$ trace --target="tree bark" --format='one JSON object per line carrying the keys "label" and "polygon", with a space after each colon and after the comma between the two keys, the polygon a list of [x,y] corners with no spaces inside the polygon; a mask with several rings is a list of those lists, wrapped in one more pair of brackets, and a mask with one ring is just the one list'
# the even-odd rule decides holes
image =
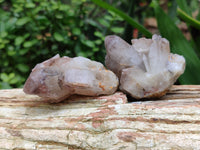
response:
{"label": "tree bark", "polygon": [[152,100],[134,101],[130,99],[131,102],[127,102],[127,97],[123,93],[119,92],[109,96],[91,97],[73,96],[62,102],[57,104],[50,104],[42,101],[42,99],[36,96],[23,94],[22,89],[0,90],[0,149],[88,149],[107,149],[111,150],[122,149],[130,150],[139,149],[199,149],[200,141],[200,85],[185,85],[183,86],[173,86],[165,96],[158,100]]}

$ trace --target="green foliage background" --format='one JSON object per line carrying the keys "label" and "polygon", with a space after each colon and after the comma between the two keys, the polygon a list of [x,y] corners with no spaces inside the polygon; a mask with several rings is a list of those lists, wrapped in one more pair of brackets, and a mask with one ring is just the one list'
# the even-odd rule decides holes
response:
{"label": "green foliage background", "polygon": [[[79,0],[62,1],[50,0],[9,0],[11,1],[4,0],[0,0],[0,88],[22,87],[31,70],[36,64],[45,60],[53,56],[58,53],[62,56],[66,55],[71,57],[78,56],[82,56],[102,62],[104,61],[105,51],[103,42],[106,34],[122,34],[124,29],[123,26],[122,18],[111,12],[108,12],[98,7],[93,3],[89,1]],[[123,2],[119,2],[115,5],[121,5]]]}
{"label": "green foliage background", "polygon": [[[122,37],[128,42],[133,38],[133,29],[139,29],[138,37],[144,36],[150,37],[153,35],[143,26],[145,18],[152,17],[156,17],[158,24],[158,28],[161,35],[170,41],[172,52],[183,55],[186,59],[186,70],[179,80],[179,84],[200,84],[200,62],[199,58],[200,54],[200,5],[198,0],[140,0],[142,1],[126,0],[123,1],[115,0],[31,0],[0,0],[0,88],[13,88],[22,87],[32,68],[37,64],[53,56],[58,53],[62,56],[66,55],[72,57],[79,56],[83,56],[103,63],[105,55],[104,40],[105,36],[111,34],[116,34]],[[182,20],[187,23],[188,30],[192,37],[188,42],[176,25]],[[199,12],[196,18],[192,18],[192,13],[197,10]],[[164,10],[160,7],[167,7]],[[166,6],[162,6],[164,2]]]}

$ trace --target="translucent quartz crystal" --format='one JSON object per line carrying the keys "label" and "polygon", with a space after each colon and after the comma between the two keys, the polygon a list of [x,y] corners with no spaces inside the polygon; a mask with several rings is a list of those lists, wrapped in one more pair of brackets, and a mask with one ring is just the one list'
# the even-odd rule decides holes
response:
{"label": "translucent quartz crystal", "polygon": [[141,38],[132,40],[132,46],[119,37],[114,35],[110,35],[105,38],[105,45],[107,52],[105,63],[107,67],[115,73],[119,77],[120,81],[120,90],[121,90],[129,94],[136,99],[154,97],[159,97],[164,95],[171,86],[184,71],[185,67],[185,61],[184,57],[179,55],[170,53],[170,49],[168,40],[157,35],[153,35],[152,39]]}
{"label": "translucent quartz crystal", "polygon": [[117,90],[118,86],[118,79],[116,75],[111,71],[107,70],[101,63],[93,61],[83,57],[79,57],[71,58],[65,56],[61,58],[58,54],[52,58],[41,63],[36,65],[32,71],[24,86],[24,92],[28,94],[35,94],[41,97],[50,102],[58,102],[63,100],[73,94],[85,95],[92,96],[96,96],[104,94],[113,94]]}

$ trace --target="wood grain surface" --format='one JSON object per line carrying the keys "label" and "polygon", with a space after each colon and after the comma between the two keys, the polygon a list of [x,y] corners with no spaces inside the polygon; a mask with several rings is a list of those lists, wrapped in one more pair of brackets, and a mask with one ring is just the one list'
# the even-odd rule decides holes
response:
{"label": "wood grain surface", "polygon": [[109,96],[91,97],[73,96],[62,102],[57,104],[50,104],[42,101],[42,99],[36,96],[23,94],[22,89],[0,90],[0,149],[26,149],[30,150],[35,149],[92,149],[100,149],[116,150],[152,149],[156,150],[161,149],[200,149],[200,85],[186,85],[182,86],[173,86],[166,95],[160,99],[154,100],[135,101],[131,98],[129,103],[125,94],[118,92]]}

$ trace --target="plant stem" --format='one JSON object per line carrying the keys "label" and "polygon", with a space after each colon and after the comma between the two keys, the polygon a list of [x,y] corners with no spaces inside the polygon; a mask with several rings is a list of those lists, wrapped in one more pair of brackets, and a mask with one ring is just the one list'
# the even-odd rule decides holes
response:
{"label": "plant stem", "polygon": [[92,0],[94,3],[103,8],[113,12],[120,16],[121,17],[125,20],[131,25],[136,28],[147,37],[150,38],[152,35],[152,33],[145,28],[145,27],[138,23],[125,13],[118,9],[117,9],[110,5],[105,2],[104,2],[101,0]]}

